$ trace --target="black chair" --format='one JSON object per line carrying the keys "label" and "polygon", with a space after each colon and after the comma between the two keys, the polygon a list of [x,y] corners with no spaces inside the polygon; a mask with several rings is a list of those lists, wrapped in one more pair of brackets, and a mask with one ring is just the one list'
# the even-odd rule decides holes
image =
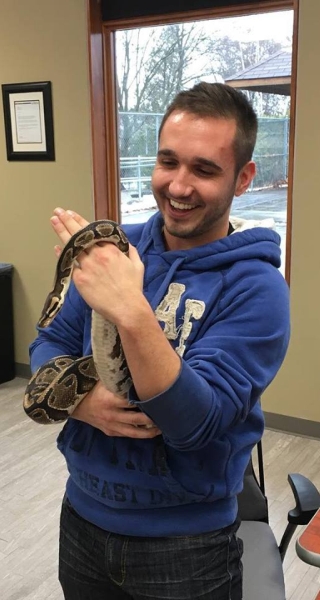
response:
{"label": "black chair", "polygon": [[274,535],[268,523],[268,504],[265,492],[263,466],[262,446],[260,441],[257,447],[258,457],[258,479],[251,459],[246,470],[243,490],[238,498],[241,523],[238,534],[244,543],[243,566],[243,600],[285,600],[285,587],[282,563],[287,549],[293,534],[297,526],[307,524],[312,518],[320,506],[320,494],[314,485],[305,476],[298,474],[289,474],[288,479],[296,504],[295,508],[288,512],[288,522],[281,541],[280,546],[278,546]]}

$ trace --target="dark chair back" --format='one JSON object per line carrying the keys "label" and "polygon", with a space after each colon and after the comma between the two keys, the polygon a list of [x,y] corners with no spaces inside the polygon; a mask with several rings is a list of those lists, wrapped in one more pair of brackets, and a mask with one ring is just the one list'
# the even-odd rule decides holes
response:
{"label": "dark chair back", "polygon": [[263,468],[261,441],[257,447],[258,455],[258,459],[259,477],[260,481],[258,481],[253,465],[252,458],[250,460],[244,475],[244,486],[242,491],[238,496],[238,512],[239,516],[242,521],[259,521],[268,523],[268,504],[267,499],[264,493]]}

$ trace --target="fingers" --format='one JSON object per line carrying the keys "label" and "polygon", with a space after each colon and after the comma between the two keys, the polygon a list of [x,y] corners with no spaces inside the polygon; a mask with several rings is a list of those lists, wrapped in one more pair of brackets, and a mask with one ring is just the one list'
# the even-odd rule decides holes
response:
{"label": "fingers", "polygon": [[122,424],[130,425],[135,427],[156,428],[154,422],[137,407],[133,406],[132,404],[128,404],[128,401],[124,398],[114,395],[113,394],[113,399],[114,405],[117,411],[117,418]]}
{"label": "fingers", "polygon": [[59,246],[57,245],[55,246],[54,247],[54,251],[56,258],[59,258],[61,254],[62,250],[63,249]]}
{"label": "fingers", "polygon": [[140,282],[140,286],[141,292],[143,289],[144,267],[144,266],[141,260],[138,252],[136,248],[130,244],[129,245],[129,257],[133,264],[139,277]]}
{"label": "fingers", "polygon": [[72,210],[65,210],[60,207],[54,208],[54,215],[58,217],[60,221],[64,224],[71,234],[75,233],[90,223],[76,212]]}
{"label": "fingers", "polygon": [[64,225],[57,216],[53,216],[50,220],[52,226],[55,232],[58,236],[64,247],[69,240],[71,236],[69,232],[65,227]]}
{"label": "fingers", "polygon": [[124,426],[120,426],[117,430],[111,432],[105,431],[106,435],[117,437],[127,437],[137,439],[151,439],[161,434],[160,430],[156,428],[151,429],[147,429],[135,428],[128,426],[122,425]]}
{"label": "fingers", "polygon": [[84,228],[85,227],[90,223],[80,215],[74,211],[68,209],[63,216],[66,216],[67,220],[68,220],[70,216],[75,221],[80,225],[80,228]]}
{"label": "fingers", "polygon": [[105,389],[100,380],[96,385],[76,408],[72,415],[73,418],[86,422],[99,429],[108,436],[127,437],[138,439],[150,439],[162,433],[147,416],[140,411],[139,407],[136,409],[129,404],[127,399],[112,393]]}
{"label": "fingers", "polygon": [[71,236],[87,225],[88,225],[88,221],[87,221],[77,213],[73,211],[69,210],[65,210],[59,207],[54,209],[54,215],[50,219],[52,227],[64,245],[68,242]]}
{"label": "fingers", "polygon": [[155,427],[153,421],[143,413],[139,411],[138,412],[134,411],[125,411],[121,408],[118,412],[118,416],[119,422],[137,427]]}
{"label": "fingers", "polygon": [[144,266],[141,260],[138,252],[136,248],[130,244],[129,245],[129,257],[133,264],[134,264],[143,271],[144,271]]}
{"label": "fingers", "polygon": [[129,244],[129,257],[132,262],[139,262],[140,260],[140,258],[137,250],[133,245]]}
{"label": "fingers", "polygon": [[117,416],[112,423],[110,423],[113,433],[111,434],[108,432],[109,428],[108,426],[106,433],[109,435],[123,436],[138,439],[151,439],[161,434],[161,432],[155,424],[143,413],[138,410],[138,412],[119,409],[117,413]]}

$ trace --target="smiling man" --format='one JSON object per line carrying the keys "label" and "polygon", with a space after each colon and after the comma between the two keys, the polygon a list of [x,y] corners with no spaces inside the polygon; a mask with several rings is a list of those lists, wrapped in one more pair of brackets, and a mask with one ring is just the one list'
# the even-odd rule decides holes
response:
{"label": "smiling man", "polygon": [[208,243],[227,235],[229,224],[229,214],[233,198],[245,192],[255,174],[255,164],[248,160],[239,171],[237,167],[234,145],[237,129],[235,118],[204,117],[176,109],[167,117],[161,131],[157,160],[152,179],[153,192],[164,219],[166,241],[170,249],[187,248]]}
{"label": "smiling man", "polygon": [[[67,460],[69,475],[61,516],[59,576],[66,600],[127,600],[131,599],[238,600],[242,599],[242,543],[238,537],[237,498],[252,448],[262,436],[264,422],[259,399],[282,365],[289,339],[288,287],[278,269],[280,262],[279,235],[259,225],[251,229],[229,216],[233,197],[245,192],[256,172],[252,157],[257,131],[257,117],[243,94],[225,85],[202,83],[177,95],[164,116],[159,135],[159,149],[151,186],[160,210],[145,224],[124,226],[131,243],[129,258],[111,244],[93,247],[80,257],[63,308],[51,325],[40,333],[31,346],[31,362],[33,371],[49,358],[65,354],[80,356],[91,353],[91,308],[117,326],[133,383],[126,399],[108,392],[100,381],[78,406],[58,438],[58,445]],[[50,222],[64,245],[71,235],[87,224],[85,220],[74,212],[57,208]]]}

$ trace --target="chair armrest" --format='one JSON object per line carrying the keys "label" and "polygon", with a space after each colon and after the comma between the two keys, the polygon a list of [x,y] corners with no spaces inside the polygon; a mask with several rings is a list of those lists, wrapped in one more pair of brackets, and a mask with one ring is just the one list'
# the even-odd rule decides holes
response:
{"label": "chair armrest", "polygon": [[320,495],[317,489],[311,481],[303,475],[295,473],[288,474],[288,480],[296,502],[296,507],[288,512],[288,523],[280,543],[279,548],[281,559],[283,560],[289,544],[294,532],[298,525],[307,525],[320,507]]}
{"label": "chair armrest", "polygon": [[291,487],[296,503],[296,507],[288,512],[288,522],[297,525],[307,525],[320,507],[320,495],[317,489],[311,481],[303,475],[296,473],[288,474],[288,481]]}

